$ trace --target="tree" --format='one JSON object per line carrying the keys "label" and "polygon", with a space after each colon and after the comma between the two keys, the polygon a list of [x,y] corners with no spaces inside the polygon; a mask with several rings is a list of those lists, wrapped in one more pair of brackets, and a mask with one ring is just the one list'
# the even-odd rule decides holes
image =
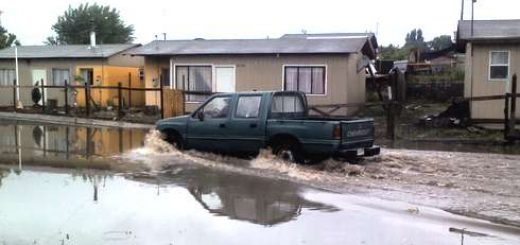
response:
{"label": "tree", "polygon": [[436,37],[430,42],[429,43],[429,47],[434,50],[437,51],[445,49],[451,47],[453,44],[451,37],[452,36],[446,35],[442,35],[437,37]]}
{"label": "tree", "polygon": [[427,44],[424,40],[423,33],[421,29],[414,29],[409,32],[411,33],[407,33],[405,40],[405,45],[402,47],[408,50],[416,48],[421,50],[425,50],[429,48]]}
{"label": "tree", "polygon": [[393,44],[389,44],[388,46],[381,46],[380,55],[381,60],[402,60],[406,59],[407,54],[406,50],[403,49],[398,46],[394,46]]}
{"label": "tree", "polygon": [[90,43],[90,31],[96,31],[96,40],[100,43],[106,44],[119,43],[128,43],[133,41],[133,37],[134,29],[132,25],[125,25],[121,19],[118,11],[114,8],[95,4],[91,5],[87,4],[82,4],[77,8],[69,7],[62,16],[58,17],[58,21],[52,26],[52,30],[56,32],[57,36],[48,37],[45,43],[49,45],[66,44],[86,44]]}
{"label": "tree", "polygon": [[21,45],[15,34],[9,33],[8,32],[5,28],[4,29],[1,25],[0,27],[0,49],[3,49],[12,46],[13,44],[18,46]]}

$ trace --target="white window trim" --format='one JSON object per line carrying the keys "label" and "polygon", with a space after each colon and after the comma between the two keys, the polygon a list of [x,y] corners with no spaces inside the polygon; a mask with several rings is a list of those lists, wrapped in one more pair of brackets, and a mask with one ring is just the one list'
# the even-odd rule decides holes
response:
{"label": "white window trim", "polygon": [[[510,75],[511,67],[511,52],[508,50],[493,50],[489,52],[488,61],[488,81],[497,82],[507,81],[510,79],[511,73]],[[507,73],[507,77],[505,78],[491,78],[491,67],[494,66],[504,66],[505,64],[496,65],[492,65],[491,63],[492,59],[492,54],[499,52],[506,52],[508,55],[508,61],[507,66],[508,68]]]}
{"label": "white window trim", "polygon": [[[216,89],[216,68],[234,68],[235,74],[235,91],[236,89],[236,67],[238,67],[234,64],[223,64],[201,63],[175,63],[173,62],[173,58],[171,58],[170,61],[170,74],[171,88],[173,89],[177,89],[176,84],[176,70],[177,66],[210,66],[212,71],[211,92],[214,92]],[[203,102],[185,101],[186,104],[201,104],[205,102]]]}
{"label": "white window trim", "polygon": [[[211,87],[213,91],[214,83],[214,64],[204,63],[175,63],[171,62],[172,67],[170,67],[170,70],[172,70],[173,78],[173,88],[176,89],[176,67],[179,66],[210,66],[212,70],[212,76]],[[192,101],[186,101],[183,103],[188,104],[200,104],[204,103],[204,101],[200,102]]]}
{"label": "white window trim", "polygon": [[324,94],[307,94],[306,92],[306,96],[311,97],[324,97],[328,96],[328,68],[327,64],[283,64],[282,69],[282,77],[281,82],[282,80],[282,91],[285,91],[285,82],[286,84],[285,77],[286,79],[285,72],[285,68],[288,67],[324,67],[325,69],[325,73],[324,90]]}

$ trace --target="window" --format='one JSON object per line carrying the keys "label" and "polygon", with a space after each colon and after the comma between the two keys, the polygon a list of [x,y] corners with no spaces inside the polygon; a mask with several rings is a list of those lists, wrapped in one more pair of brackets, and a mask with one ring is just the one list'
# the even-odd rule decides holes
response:
{"label": "window", "polygon": [[15,70],[13,69],[0,69],[0,85],[3,86],[10,85],[14,85],[14,80],[16,79]]}
{"label": "window", "polygon": [[[186,91],[195,92],[204,92],[211,93],[212,89],[212,66],[176,66],[176,75],[175,73],[176,88]],[[208,95],[199,95],[189,94],[185,97],[187,102],[201,102],[207,99]]]}
{"label": "window", "polygon": [[162,68],[161,71],[160,78],[162,86],[166,86],[169,87],[170,85],[170,72],[169,68]]}
{"label": "window", "polygon": [[80,71],[81,77],[85,80],[82,82],[85,82],[89,84],[90,85],[94,85],[93,73],[93,69],[89,68],[84,68],[86,69],[80,69]]}
{"label": "window", "polygon": [[67,69],[52,69],[53,83],[52,85],[55,86],[63,86],[65,85],[65,81],[67,81],[68,84],[70,81],[70,71]]}
{"label": "window", "polygon": [[304,105],[302,100],[299,96],[295,95],[278,94],[273,97],[271,108],[271,118],[281,118],[294,117],[303,116],[305,113]]}
{"label": "window", "polygon": [[238,102],[237,109],[235,117],[238,118],[258,118],[260,109],[261,97],[262,96],[240,96]]}
{"label": "window", "polygon": [[508,78],[509,76],[509,52],[507,51],[494,51],[490,53],[490,58],[489,65],[490,63],[489,72],[489,79],[492,80],[503,80]]}
{"label": "window", "polygon": [[201,109],[204,115],[205,120],[206,119],[212,119],[227,118],[229,113],[231,102],[231,97],[228,96],[224,97],[216,97],[214,98],[210,101],[202,108]]}
{"label": "window", "polygon": [[303,92],[307,94],[325,94],[325,81],[326,71],[325,66],[285,66],[284,71],[284,80],[285,78],[284,90],[289,91],[299,91]]}

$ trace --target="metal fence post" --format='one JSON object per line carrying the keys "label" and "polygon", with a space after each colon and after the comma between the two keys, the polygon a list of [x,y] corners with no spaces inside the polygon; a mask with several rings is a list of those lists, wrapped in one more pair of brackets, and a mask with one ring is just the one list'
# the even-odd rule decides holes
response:
{"label": "metal fence post", "polygon": [[88,82],[86,82],[84,83],[85,89],[85,100],[86,116],[89,117],[90,115],[90,104],[89,95],[90,97]]}
{"label": "metal fence post", "polygon": [[122,84],[120,81],[118,84],[118,89],[118,119],[120,119],[122,118],[123,110],[123,106],[122,89]]}
{"label": "metal fence post", "polygon": [[65,100],[64,103],[65,115],[68,115],[68,82],[66,79],[64,82],[64,96]]}

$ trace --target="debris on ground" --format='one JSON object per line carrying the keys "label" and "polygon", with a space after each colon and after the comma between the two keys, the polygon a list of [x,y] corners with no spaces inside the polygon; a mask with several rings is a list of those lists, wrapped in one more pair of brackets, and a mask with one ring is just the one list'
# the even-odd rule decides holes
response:
{"label": "debris on ground", "polygon": [[469,102],[466,100],[455,99],[449,107],[444,111],[438,114],[434,115],[429,115],[425,116],[419,120],[419,125],[422,126],[437,128],[456,127],[464,127],[468,126],[470,116],[469,107]]}

